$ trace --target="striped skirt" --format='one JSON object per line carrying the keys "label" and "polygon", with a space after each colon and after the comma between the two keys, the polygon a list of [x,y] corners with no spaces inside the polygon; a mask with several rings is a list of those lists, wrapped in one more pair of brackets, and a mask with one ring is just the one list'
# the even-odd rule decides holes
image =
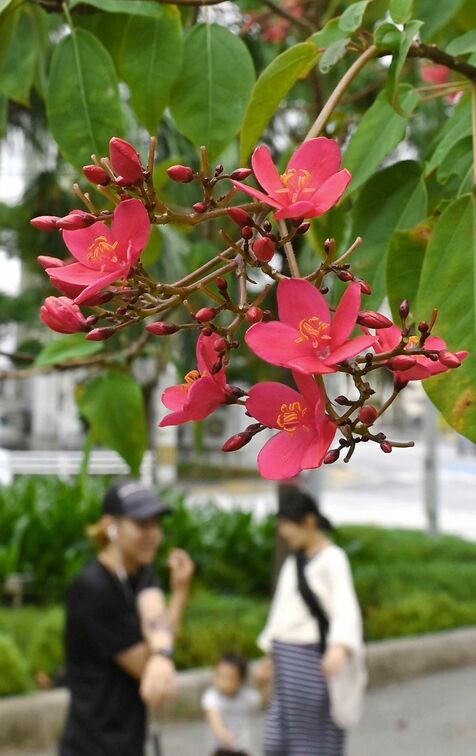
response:
{"label": "striped skirt", "polygon": [[330,716],[327,684],[321,668],[321,655],[316,644],[298,645],[275,641],[273,645],[273,658],[274,672],[273,693],[266,719],[264,749],[266,756],[343,756],[345,733],[333,723]]}

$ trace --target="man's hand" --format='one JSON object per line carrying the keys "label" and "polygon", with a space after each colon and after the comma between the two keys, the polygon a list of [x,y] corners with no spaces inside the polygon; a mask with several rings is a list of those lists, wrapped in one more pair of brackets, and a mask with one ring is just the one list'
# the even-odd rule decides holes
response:
{"label": "man's hand", "polygon": [[170,571],[170,590],[173,592],[179,590],[183,590],[188,588],[194,574],[195,566],[187,552],[181,549],[174,549],[168,554],[167,565]]}
{"label": "man's hand", "polygon": [[159,708],[166,702],[174,697],[176,688],[175,668],[172,661],[160,655],[154,655],[149,658],[147,662],[141,678],[140,689],[140,695],[144,703],[151,708]]}
{"label": "man's hand", "polygon": [[334,644],[327,649],[322,660],[322,667],[325,677],[328,678],[341,672],[346,663],[349,654],[348,650],[344,645],[338,644]]}

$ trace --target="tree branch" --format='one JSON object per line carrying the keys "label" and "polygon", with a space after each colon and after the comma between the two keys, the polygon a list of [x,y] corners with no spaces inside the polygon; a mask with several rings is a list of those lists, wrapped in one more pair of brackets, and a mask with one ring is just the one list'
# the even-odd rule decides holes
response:
{"label": "tree branch", "polygon": [[263,5],[267,6],[275,14],[287,20],[292,24],[298,26],[307,32],[311,31],[312,32],[317,30],[312,23],[306,19],[293,16],[291,13],[281,6],[277,5],[273,0],[261,0]]}
{"label": "tree branch", "polygon": [[[426,58],[438,64],[443,65],[463,75],[472,81],[476,81],[476,68],[468,63],[461,61],[456,57],[450,55],[439,48],[435,45],[428,45],[421,42],[414,42],[411,46],[408,53],[408,57]],[[389,51],[379,51],[379,57],[390,53]]]}

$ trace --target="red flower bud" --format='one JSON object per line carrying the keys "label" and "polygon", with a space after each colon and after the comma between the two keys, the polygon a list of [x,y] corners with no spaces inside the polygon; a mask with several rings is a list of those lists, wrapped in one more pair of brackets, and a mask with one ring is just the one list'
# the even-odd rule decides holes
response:
{"label": "red flower bud", "polygon": [[44,215],[36,217],[30,220],[30,224],[35,228],[39,230],[46,231],[52,231],[57,229],[57,221],[61,219],[57,216]]}
{"label": "red flower bud", "polygon": [[115,174],[121,178],[121,185],[124,186],[136,184],[143,181],[143,171],[139,155],[132,145],[124,140],[114,137],[109,141],[109,149],[110,161]]}
{"label": "red flower bud", "polygon": [[247,240],[251,239],[253,235],[253,231],[252,227],[248,226],[243,226],[241,230],[241,232],[242,238]]}
{"label": "red flower bud", "polygon": [[308,221],[304,223],[300,223],[302,224],[296,229],[296,234],[298,235],[302,235],[306,233],[309,229],[311,225]]}
{"label": "red flower bud", "polygon": [[380,445],[381,450],[385,453],[390,453],[392,452],[392,448],[391,444],[387,441],[383,441]]}
{"label": "red flower bud", "polygon": [[100,341],[108,339],[116,333],[116,329],[113,327],[100,327],[92,330],[86,334],[86,339],[92,341]]}
{"label": "red flower bud", "polygon": [[399,371],[403,371],[408,370],[413,367],[416,363],[416,359],[408,355],[398,355],[389,361],[388,365],[391,370]]}
{"label": "red flower bud", "polygon": [[357,322],[358,324],[368,328],[380,329],[381,328],[387,328],[393,326],[392,321],[385,316],[380,313],[373,311],[363,311],[358,313]]}
{"label": "red flower bud", "polygon": [[354,280],[354,276],[348,271],[344,270],[337,272],[337,276],[341,281],[346,282],[353,280]]}
{"label": "red flower bud", "polygon": [[244,180],[250,176],[251,174],[252,176],[252,170],[247,168],[241,168],[234,170],[230,175],[231,179],[240,181]]}
{"label": "red flower bud", "polygon": [[187,166],[179,165],[175,165],[167,168],[167,174],[171,180],[181,183],[190,183],[193,179],[193,172],[191,168]]}
{"label": "red flower bud", "polygon": [[227,393],[229,393],[232,397],[237,398],[241,398],[247,395],[247,391],[244,390],[239,387],[226,384],[225,388]]}
{"label": "red flower bud", "polygon": [[335,403],[341,406],[350,406],[354,403],[353,402],[343,395],[340,395],[335,398]]}
{"label": "red flower bud", "polygon": [[86,228],[92,225],[98,221],[98,219],[95,215],[79,210],[75,210],[64,217],[57,220],[57,228],[64,230],[76,230]]}
{"label": "red flower bud", "polygon": [[201,214],[207,211],[207,205],[203,202],[197,202],[192,206],[196,213]]}
{"label": "red flower bud", "polygon": [[50,296],[44,302],[40,309],[40,319],[52,330],[64,334],[77,333],[86,330],[86,321],[79,307],[74,304],[72,300],[66,297],[56,297]]}
{"label": "red flower bud", "polygon": [[394,380],[393,385],[394,385],[394,389],[399,391],[404,389],[408,384],[408,381],[406,381],[402,380],[399,376],[394,376]]}
{"label": "red flower bud", "polygon": [[90,327],[96,325],[99,319],[99,316],[95,315],[89,315],[86,319],[86,325]]}
{"label": "red flower bud", "polygon": [[216,316],[217,312],[216,308],[208,307],[203,307],[198,310],[195,314],[195,318],[198,322],[202,322],[202,323],[210,321]]}
{"label": "red flower bud", "polygon": [[224,338],[220,337],[215,340],[213,346],[214,350],[218,352],[218,353],[222,353],[226,351],[227,349],[227,342]]}
{"label": "red flower bud", "polygon": [[368,295],[372,294],[372,290],[369,284],[365,281],[361,279],[356,279],[356,280],[360,287],[362,293]]}
{"label": "red flower bud", "polygon": [[247,310],[246,314],[246,318],[251,324],[259,322],[263,319],[263,313],[262,309],[256,306],[252,306]]}
{"label": "red flower bud", "polygon": [[253,436],[254,435],[245,431],[234,435],[229,438],[224,444],[221,451],[227,452],[236,451],[240,449],[244,446],[250,441]]}
{"label": "red flower bud", "polygon": [[275,251],[275,245],[273,241],[266,237],[258,239],[253,243],[252,248],[254,254],[257,260],[264,262],[269,262],[274,255]]}
{"label": "red flower bud", "polygon": [[162,336],[170,335],[176,333],[180,328],[174,324],[161,321],[158,321],[153,323],[146,325],[146,330],[150,333],[155,335]]}
{"label": "red flower bud", "polygon": [[425,321],[420,321],[420,323],[418,325],[418,330],[422,333],[427,333],[429,330],[429,324]]}
{"label": "red flower bud", "polygon": [[372,425],[376,419],[378,414],[377,410],[373,405],[368,405],[360,408],[358,415],[359,421],[368,426]]}
{"label": "red flower bud", "polygon": [[323,461],[324,464],[331,464],[335,462],[339,459],[340,449],[332,449],[334,450],[329,450],[326,454]]}
{"label": "red flower bud", "polygon": [[447,367],[451,369],[459,367],[461,365],[461,361],[456,354],[452,353],[447,350],[441,350],[438,355],[440,362]]}
{"label": "red flower bud", "polygon": [[101,167],[93,164],[82,167],[83,173],[86,179],[90,182],[96,185],[106,185],[109,181],[109,177],[105,170]]}
{"label": "red flower bud", "polygon": [[404,319],[408,317],[410,311],[410,307],[409,303],[407,299],[405,299],[400,303],[399,308],[399,313],[401,318]]}
{"label": "red flower bud", "polygon": [[216,281],[216,285],[218,289],[222,295],[226,295],[228,290],[228,286],[227,282],[224,278],[220,277],[217,277]]}
{"label": "red flower bud", "polygon": [[38,256],[37,259],[38,262],[44,270],[49,268],[62,267],[64,266],[64,261],[60,259],[48,256]]}
{"label": "red flower bud", "polygon": [[237,207],[231,207],[227,209],[227,213],[234,222],[241,227],[250,225],[253,222],[251,217],[246,211],[241,208]]}

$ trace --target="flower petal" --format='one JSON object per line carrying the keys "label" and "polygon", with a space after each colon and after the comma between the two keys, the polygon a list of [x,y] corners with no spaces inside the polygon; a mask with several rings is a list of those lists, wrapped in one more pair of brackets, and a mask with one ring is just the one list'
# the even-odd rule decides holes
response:
{"label": "flower petal", "polygon": [[377,353],[381,353],[391,351],[400,343],[402,337],[400,329],[395,324],[392,327],[379,330],[377,340],[374,346],[374,351]]}
{"label": "flower petal", "polygon": [[283,185],[276,167],[272,159],[270,150],[267,146],[261,145],[254,150],[251,160],[253,172],[256,179],[266,192],[272,195],[278,190],[283,189]]}
{"label": "flower petal", "polygon": [[308,442],[308,434],[305,430],[291,433],[283,431],[273,436],[263,447],[258,455],[257,461],[260,473],[264,478],[274,480],[280,480],[293,477],[301,471],[302,467],[301,461]]}
{"label": "flower petal", "polygon": [[78,262],[75,262],[61,267],[47,268],[46,272],[54,285],[57,282],[75,285],[81,288],[85,287],[97,280],[99,274],[98,270],[87,267]]}
{"label": "flower petal", "polygon": [[111,243],[112,238],[110,229],[102,222],[98,222],[86,228],[73,231],[63,231],[63,240],[68,249],[71,253],[80,263],[89,268],[95,270],[99,270],[103,264],[100,259],[89,259],[89,249],[98,237],[104,236],[107,242]]}
{"label": "flower petal", "polygon": [[166,416],[159,424],[162,427],[181,424],[186,422],[202,420],[209,415],[223,403],[223,396],[221,392],[217,390],[217,386],[211,377],[207,376],[195,381],[187,393],[187,400],[182,409]]}
{"label": "flower petal", "polygon": [[284,279],[279,282],[277,289],[277,297],[279,318],[282,323],[297,329],[302,321],[312,317],[316,317],[324,323],[330,323],[330,315],[328,306],[323,296],[316,287],[306,280],[300,279]]}
{"label": "flower petal", "polygon": [[275,214],[275,218],[278,220],[290,218],[308,218],[313,217],[318,214],[313,203],[309,201],[299,201],[292,204],[289,204],[281,209]]}
{"label": "flower petal", "polygon": [[280,413],[283,404],[290,404],[295,402],[299,402],[303,408],[307,406],[304,401],[303,396],[293,389],[285,385],[278,382],[262,382],[254,386],[250,389],[248,398],[246,402],[246,409],[256,420],[269,427],[278,428],[277,419]]}
{"label": "flower petal", "polygon": [[132,244],[132,263],[136,261],[141,251],[146,247],[150,232],[150,223],[148,215],[141,201],[137,199],[129,199],[121,202],[115,209],[111,229],[111,235],[114,240],[119,242],[117,249],[119,255],[125,255],[130,241]]}
{"label": "flower petal", "polygon": [[335,424],[326,416],[324,416],[318,426],[318,432],[314,437],[312,443],[308,446],[303,455],[301,462],[302,469],[313,469],[318,467],[322,464],[324,457],[328,450],[334,438],[337,429]]}
{"label": "flower petal", "polygon": [[166,388],[162,394],[161,399],[162,402],[166,408],[175,411],[182,410],[188,398],[188,392],[185,386],[181,385],[177,385]]}
{"label": "flower petal", "polygon": [[330,354],[324,361],[326,365],[333,365],[355,356],[361,352],[371,347],[376,342],[376,337],[368,336],[359,336],[346,342]]}
{"label": "flower petal", "polygon": [[288,360],[286,367],[292,370],[306,375],[319,374],[327,374],[336,372],[335,366],[328,363],[313,353],[309,353],[304,355],[294,358]]}
{"label": "flower petal", "polygon": [[322,389],[311,375],[297,372],[293,372],[292,375],[298,389],[311,407],[314,407],[314,412],[317,409],[324,413],[324,406],[325,408],[323,393]]}
{"label": "flower petal", "polygon": [[74,303],[78,305],[87,301],[90,297],[108,286],[119,279],[124,272],[120,270],[109,272],[107,272],[97,277],[96,281],[92,283],[88,286],[74,299]]}
{"label": "flower petal", "polygon": [[361,295],[360,287],[358,283],[350,283],[340,300],[331,324],[331,350],[338,349],[348,337],[355,326],[360,307]]}
{"label": "flower petal", "polygon": [[236,188],[261,202],[265,203],[273,207],[278,208],[282,208],[282,203],[258,190],[240,182],[233,180],[232,183]]}
{"label": "flower petal", "polygon": [[272,364],[286,367],[293,360],[311,352],[309,348],[306,344],[296,344],[297,333],[295,329],[283,323],[276,321],[267,323],[258,323],[250,327],[245,334],[245,340],[249,348],[260,358]]}
{"label": "flower petal", "polygon": [[311,185],[317,188],[340,169],[341,157],[340,149],[336,141],[323,137],[318,137],[304,142],[295,152],[291,158],[287,167],[287,170],[293,169],[298,170],[303,169],[309,171],[312,176]]}
{"label": "flower petal", "polygon": [[214,348],[214,344],[217,339],[217,334],[212,334],[208,336],[200,334],[197,341],[196,350],[197,366],[200,373],[210,375],[217,385],[224,391],[226,381],[225,370],[224,368],[212,375],[212,370],[218,359],[218,354]]}
{"label": "flower petal", "polygon": [[321,215],[326,212],[338,202],[345,191],[352,177],[348,170],[344,169],[327,179],[310,199],[316,211],[316,215]]}

